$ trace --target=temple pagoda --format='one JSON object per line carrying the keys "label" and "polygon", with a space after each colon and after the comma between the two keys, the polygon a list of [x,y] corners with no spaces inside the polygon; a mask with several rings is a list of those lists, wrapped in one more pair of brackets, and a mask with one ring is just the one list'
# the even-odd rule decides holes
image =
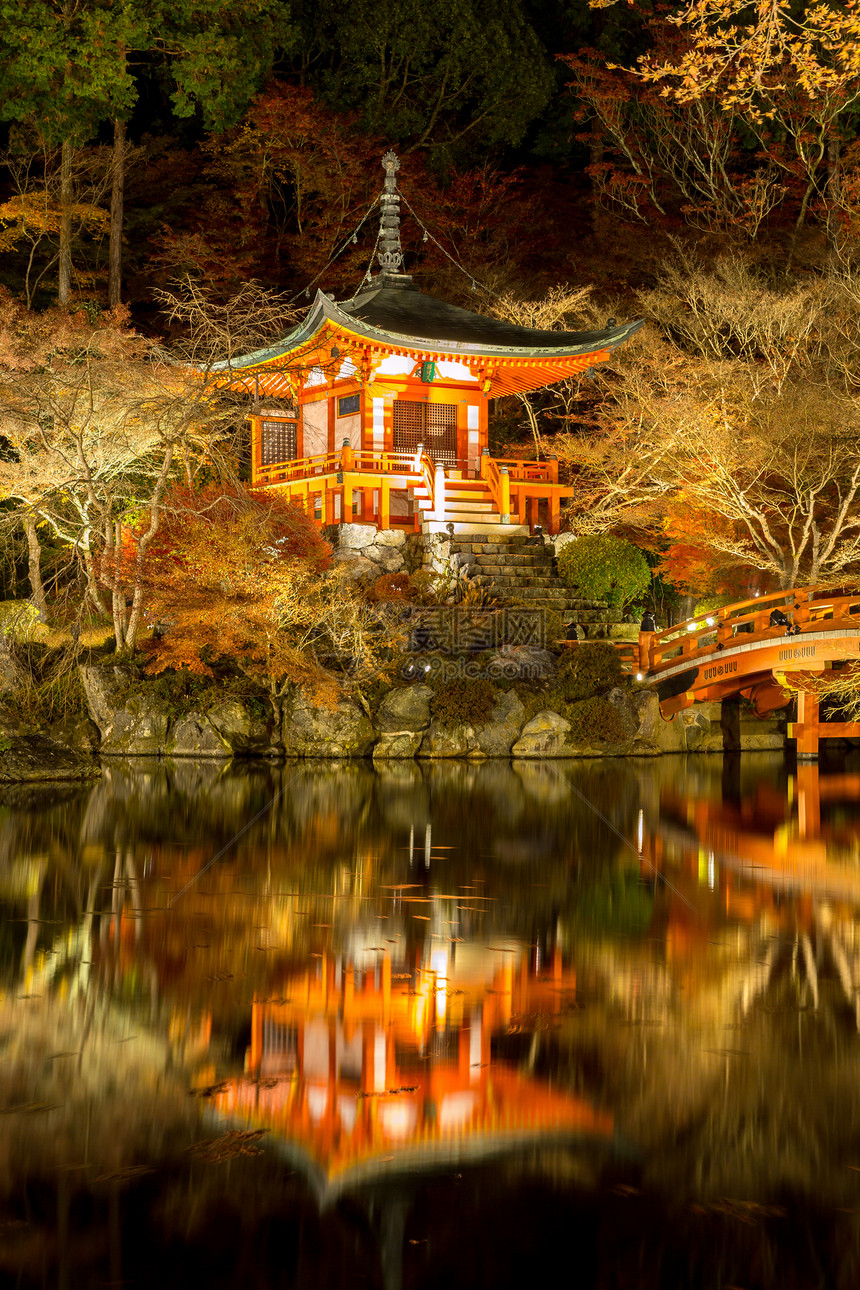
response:
{"label": "temple pagoda", "polygon": [[598,364],[641,326],[641,320],[592,332],[562,332],[523,327],[457,307],[418,290],[405,270],[400,238],[400,197],[395,176],[400,162],[391,151],[383,159],[385,186],[380,198],[379,271],[364,291],[341,303],[319,290],[305,320],[275,345],[216,365],[232,388],[245,390],[252,399],[252,487],[277,489],[304,503],[321,524],[355,521],[416,530],[479,533],[506,526],[542,523],[552,532],[558,529],[561,500],[573,491],[559,484],[557,461],[500,460],[489,455],[488,412],[490,399],[552,385]]}

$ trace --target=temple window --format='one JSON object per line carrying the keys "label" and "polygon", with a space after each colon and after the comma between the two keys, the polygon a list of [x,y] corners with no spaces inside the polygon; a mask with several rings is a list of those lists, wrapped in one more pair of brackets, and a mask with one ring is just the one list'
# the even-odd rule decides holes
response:
{"label": "temple window", "polygon": [[270,466],[293,460],[297,457],[297,422],[293,420],[261,420],[261,463],[263,467]]}

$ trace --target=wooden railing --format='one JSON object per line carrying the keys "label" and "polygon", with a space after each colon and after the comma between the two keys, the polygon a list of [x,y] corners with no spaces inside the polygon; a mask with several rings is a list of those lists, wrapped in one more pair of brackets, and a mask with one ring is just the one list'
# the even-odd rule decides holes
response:
{"label": "wooden railing", "polygon": [[558,461],[554,457],[544,461],[534,461],[515,459],[495,459],[499,467],[506,467],[512,481],[558,483]]}
{"label": "wooden railing", "polygon": [[[255,487],[279,487],[325,516],[333,512],[333,497],[342,494],[341,517],[352,515],[353,491],[379,490],[389,496],[391,488],[415,489],[420,483],[426,495],[420,498],[420,509],[427,515],[441,516],[444,506],[444,470],[433,462],[420,445],[416,452],[358,450],[345,443],[340,452],[319,454],[269,466],[255,472]],[[495,510],[505,523],[528,524],[533,528],[538,521],[540,504],[548,506],[548,527],[551,534],[559,530],[560,500],[574,491],[558,485],[558,463],[554,460],[540,462],[493,458],[485,450],[479,460],[478,477],[487,485]],[[361,504],[362,517],[369,519],[368,505],[365,499]],[[462,477],[467,480],[470,471],[462,471]],[[322,522],[333,523],[335,519],[325,518]]]}
{"label": "wooden railing", "polygon": [[[426,492],[421,509],[432,513],[435,503],[435,468],[431,459],[421,448],[416,453],[356,450],[346,443],[340,453],[328,453],[293,460],[258,474],[257,485],[283,489],[290,498],[302,504],[310,516],[323,525],[353,519],[355,495],[359,497],[359,518],[386,528],[390,526],[390,495],[392,488],[413,488],[420,481]],[[421,526],[417,509],[410,522],[416,530]],[[378,492],[378,509],[373,511],[373,492]],[[336,501],[340,497],[339,515]]]}
{"label": "wooden railing", "polygon": [[730,643],[744,644],[759,640],[769,640],[786,632],[785,625],[770,627],[770,614],[777,608],[803,633],[848,620],[856,626],[860,618],[860,592],[833,596],[816,588],[804,587],[775,592],[736,603],[686,621],[662,632],[641,634],[640,667],[650,672],[658,672],[687,659],[692,661]]}
{"label": "wooden railing", "polygon": [[481,457],[480,466],[480,477],[487,485],[490,491],[494,506],[501,518],[502,523],[509,523],[511,506],[510,493],[510,481],[507,469],[485,451]]}

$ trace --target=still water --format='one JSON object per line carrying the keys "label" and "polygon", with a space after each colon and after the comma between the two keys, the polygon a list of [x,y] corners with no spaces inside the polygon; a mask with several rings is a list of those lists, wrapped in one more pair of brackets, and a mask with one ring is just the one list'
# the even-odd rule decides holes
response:
{"label": "still water", "polygon": [[856,1287],[860,1273],[860,763],[794,770],[776,755],[748,755],[591,763],[291,766],[110,762],[94,788],[4,790],[0,809],[0,1284],[21,1287],[369,1287],[384,1290],[527,1287],[551,1276],[573,1285],[620,1288]]}

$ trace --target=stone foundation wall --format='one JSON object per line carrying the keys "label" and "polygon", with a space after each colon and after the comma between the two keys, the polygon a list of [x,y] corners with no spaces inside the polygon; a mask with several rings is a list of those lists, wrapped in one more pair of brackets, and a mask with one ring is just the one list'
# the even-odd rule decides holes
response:
{"label": "stone foundation wall", "polygon": [[[81,766],[97,752],[103,756],[327,758],[372,758],[376,760],[411,758],[561,758],[649,756],[680,752],[724,752],[724,724],[719,703],[699,705],[666,722],[661,716],[655,693],[617,688],[606,697],[617,709],[626,737],[618,744],[577,745],[570,737],[570,721],[548,708],[527,719],[522,696],[514,688],[499,691],[491,716],[479,725],[442,723],[432,715],[433,689],[417,682],[393,687],[371,715],[359,696],[342,698],[335,709],[319,709],[300,689],[295,689],[278,714],[272,709],[262,716],[237,699],[227,699],[204,712],[190,711],[174,718],[143,690],[128,697],[131,672],[123,665],[101,665],[81,669],[91,716],[89,744],[78,742],[74,750]],[[785,720],[756,721],[744,718],[738,725],[738,741],[742,749],[781,749],[785,743]],[[58,760],[62,778],[73,777],[68,757]],[[44,764],[50,763],[49,749],[40,745]],[[8,752],[0,754],[0,779],[4,778],[2,760]],[[18,744],[15,735],[2,742]]]}

